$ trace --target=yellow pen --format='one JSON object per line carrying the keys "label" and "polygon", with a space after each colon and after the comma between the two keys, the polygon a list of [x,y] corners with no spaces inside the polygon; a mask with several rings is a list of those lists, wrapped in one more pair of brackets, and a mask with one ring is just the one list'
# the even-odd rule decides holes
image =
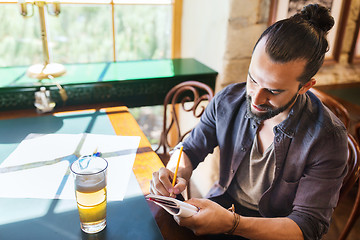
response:
{"label": "yellow pen", "polygon": [[174,188],[176,181],[177,175],[180,161],[183,149],[183,146],[181,146],[179,155],[176,168],[175,171],[173,180],[172,185]]}

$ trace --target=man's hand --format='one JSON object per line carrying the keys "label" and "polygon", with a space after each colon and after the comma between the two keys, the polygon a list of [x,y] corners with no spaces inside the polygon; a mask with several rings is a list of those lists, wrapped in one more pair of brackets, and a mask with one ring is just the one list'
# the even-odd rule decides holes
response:
{"label": "man's hand", "polygon": [[162,168],[158,171],[153,173],[153,177],[150,183],[150,192],[153,194],[166,196],[170,196],[171,192],[172,193],[176,195],[179,194],[184,191],[187,185],[187,181],[183,178],[179,177],[177,177],[176,183],[174,187],[172,187],[172,180],[174,176],[173,172],[166,168]]}
{"label": "man's hand", "polygon": [[150,193],[158,195],[168,196],[172,193],[176,195],[184,191],[191,176],[192,172],[192,165],[186,153],[184,152],[182,153],[175,186],[172,188],[172,182],[177,164],[180,150],[176,150],[171,157],[168,164],[166,168],[162,168],[158,171],[153,173],[153,177],[150,183]]}
{"label": "man's hand", "polygon": [[[221,234],[229,232],[234,225],[234,217],[233,213],[214,202],[206,199],[190,199],[187,203],[197,206],[199,208],[199,212],[192,216],[187,218],[182,218],[174,216],[175,221],[181,226],[191,229],[196,235],[213,234]],[[242,236],[249,239],[276,240],[304,239],[300,228],[294,221],[286,217],[273,218],[249,217],[240,216],[240,221],[238,226],[235,230],[234,235]]]}
{"label": "man's hand", "polygon": [[234,217],[233,213],[224,208],[218,204],[210,200],[206,199],[190,199],[187,203],[194,205],[199,208],[199,212],[192,216],[187,218],[182,218],[174,216],[175,221],[181,226],[187,227],[193,231],[195,235],[212,234],[219,234],[228,232],[233,226],[233,221]]}

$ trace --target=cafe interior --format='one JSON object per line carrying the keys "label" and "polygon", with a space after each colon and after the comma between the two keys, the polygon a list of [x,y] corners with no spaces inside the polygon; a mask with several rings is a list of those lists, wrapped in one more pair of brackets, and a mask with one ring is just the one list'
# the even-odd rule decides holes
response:
{"label": "cafe interior", "polygon": [[[230,84],[246,81],[254,45],[261,34],[269,25],[291,15],[310,2],[328,6],[336,24],[328,35],[329,48],[323,65],[315,76],[316,84],[311,90],[345,125],[348,135],[348,172],[342,187],[338,204],[334,211],[329,230],[323,240],[360,240],[360,234],[360,68],[360,0],[323,0],[313,1],[291,0],[115,0],[4,0],[0,2],[0,12],[9,24],[0,28],[0,74],[0,166],[0,172],[4,181],[14,173],[21,173],[26,166],[34,166],[33,162],[13,165],[10,160],[15,161],[14,152],[30,134],[106,134],[122,136],[140,136],[139,145],[134,154],[134,162],[129,171],[123,198],[108,203],[108,224],[105,230],[95,236],[100,239],[208,239],[179,226],[167,212],[143,198],[149,193],[149,184],[153,172],[168,163],[170,150],[185,138],[199,120],[204,108],[217,92]],[[80,231],[76,209],[72,200],[61,199],[61,191],[52,199],[42,199],[30,190],[31,196],[1,193],[0,201],[0,239],[24,239],[27,235],[34,239],[46,239],[49,233],[56,239],[93,239]],[[185,198],[204,197],[218,177],[219,165],[219,152],[217,148],[195,171],[185,194]]]}

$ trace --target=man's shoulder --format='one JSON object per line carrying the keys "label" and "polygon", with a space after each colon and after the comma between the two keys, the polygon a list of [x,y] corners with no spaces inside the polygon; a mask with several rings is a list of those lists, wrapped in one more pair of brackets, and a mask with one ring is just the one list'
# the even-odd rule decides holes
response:
{"label": "man's shoulder", "polygon": [[240,82],[238,83],[233,83],[226,86],[220,91],[223,92],[231,93],[240,91],[245,90],[246,86],[246,82]]}
{"label": "man's shoulder", "polygon": [[241,99],[245,96],[246,96],[246,83],[244,82],[240,82],[242,83],[236,83],[230,84],[228,85],[215,95],[218,95],[216,96],[219,101],[223,101],[225,99],[232,101],[240,100]]}
{"label": "man's shoulder", "polygon": [[215,113],[218,118],[226,121],[231,118],[235,114],[246,114],[246,83],[237,83],[228,85],[216,94],[213,100],[207,107],[209,113],[211,112]]}
{"label": "man's shoulder", "polygon": [[[310,102],[312,103],[307,106],[311,106],[309,110],[309,107],[305,112],[308,116],[309,120],[314,123],[313,127],[314,131],[318,131],[325,132],[328,134],[342,135],[346,135],[346,129],[344,125],[340,119],[318,99],[316,95],[312,93],[307,93]],[[307,123],[307,129],[311,128]]]}

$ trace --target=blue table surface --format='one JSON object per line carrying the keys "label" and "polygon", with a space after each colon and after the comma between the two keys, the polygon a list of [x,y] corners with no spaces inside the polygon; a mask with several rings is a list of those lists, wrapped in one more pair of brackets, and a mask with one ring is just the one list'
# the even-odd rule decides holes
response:
{"label": "blue table surface", "polygon": [[[0,198],[0,239],[5,239],[9,240],[16,239],[86,239],[163,239],[155,221],[145,200],[139,185],[133,173],[132,172],[127,192],[123,201],[116,201],[108,202],[107,209],[107,227],[99,233],[91,235],[83,233],[80,228],[78,213],[75,200],[31,199]],[[10,153],[15,150],[17,145],[30,133],[46,134],[53,133],[69,133],[73,134],[80,133],[109,134],[115,134],[111,124],[105,112],[86,112],[84,113],[75,113],[52,116],[44,116],[4,120],[0,120],[0,163],[3,162]]]}

